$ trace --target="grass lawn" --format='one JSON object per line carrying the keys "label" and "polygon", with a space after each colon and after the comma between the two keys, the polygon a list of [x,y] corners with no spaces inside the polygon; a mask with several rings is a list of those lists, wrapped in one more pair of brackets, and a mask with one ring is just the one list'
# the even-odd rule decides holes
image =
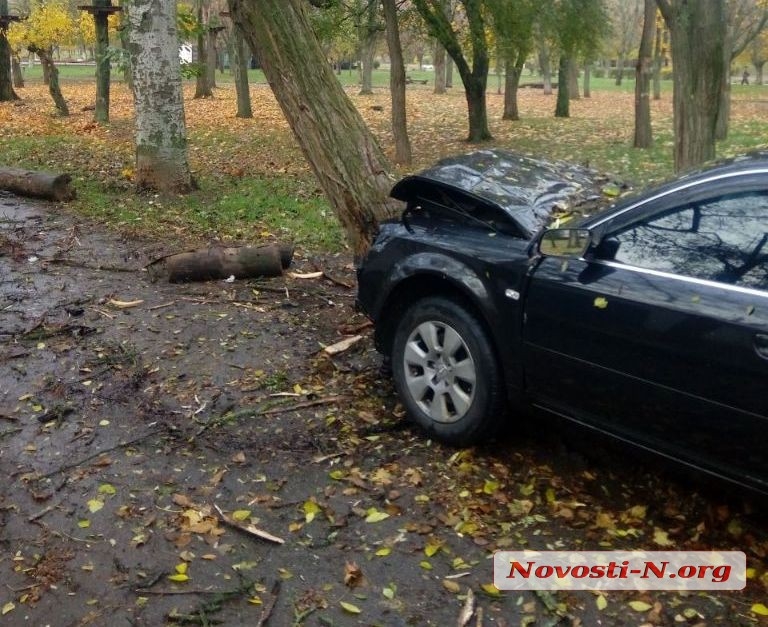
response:
{"label": "grass lawn", "polygon": [[[228,72],[218,76],[214,99],[193,100],[194,82],[186,82],[185,91],[190,160],[201,189],[184,197],[162,198],[134,193],[132,182],[134,156],[132,98],[125,84],[116,79],[112,91],[110,124],[101,126],[93,124],[91,107],[95,96],[92,66],[64,65],[61,69],[61,87],[73,113],[67,119],[54,116],[52,101],[37,75],[39,66],[26,69],[27,86],[17,91],[23,100],[17,103],[0,103],[0,164],[70,172],[80,195],[73,205],[78,211],[124,229],[194,240],[217,239],[254,243],[278,238],[308,249],[337,251],[345,248],[341,231],[260,71],[251,71],[251,94],[255,118],[248,120],[237,119],[234,86]],[[619,87],[610,79],[592,79],[592,96],[571,101],[571,118],[554,118],[555,97],[531,87],[519,90],[520,121],[502,121],[503,95],[497,92],[496,76],[489,77],[488,108],[493,141],[483,145],[503,147],[535,155],[581,162],[639,185],[672,173],[671,85],[665,82],[661,100],[651,102],[655,144],[650,150],[632,149],[634,98],[632,81],[626,80]],[[413,85],[407,86],[409,131],[415,161],[409,168],[393,168],[395,177],[430,164],[439,158],[476,148],[466,143],[466,100],[458,85],[444,95],[434,96],[431,85]],[[721,156],[765,146],[768,135],[768,86],[734,86],[730,137],[718,147]],[[359,96],[357,71],[342,71],[339,79],[386,151],[392,153],[387,71],[374,72],[374,95]],[[414,78],[433,79],[433,72],[410,72]]]}

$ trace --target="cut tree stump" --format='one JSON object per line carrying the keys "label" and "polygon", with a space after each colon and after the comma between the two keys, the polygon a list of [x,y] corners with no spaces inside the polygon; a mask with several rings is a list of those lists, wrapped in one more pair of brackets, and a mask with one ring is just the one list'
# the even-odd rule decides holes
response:
{"label": "cut tree stump", "polygon": [[59,174],[42,171],[33,171],[14,168],[0,167],[0,188],[21,196],[28,196],[56,201],[66,201],[74,199],[76,195],[75,190],[70,186],[71,178],[69,174]]}
{"label": "cut tree stump", "polygon": [[293,253],[292,247],[283,245],[267,245],[256,247],[213,247],[170,255],[153,261],[146,268],[154,280],[165,277],[170,282],[204,281],[211,280],[226,279],[233,276],[237,279],[265,276],[280,276],[291,264]]}

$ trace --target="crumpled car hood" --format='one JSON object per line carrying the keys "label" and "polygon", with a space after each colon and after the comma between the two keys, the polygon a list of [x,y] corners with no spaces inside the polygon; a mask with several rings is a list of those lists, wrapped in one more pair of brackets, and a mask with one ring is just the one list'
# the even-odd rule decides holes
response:
{"label": "crumpled car hood", "polygon": [[401,180],[392,188],[390,196],[406,202],[416,198],[420,189],[425,185],[455,188],[475,196],[500,208],[529,236],[552,222],[553,217],[574,212],[584,214],[593,213],[607,204],[609,197],[618,195],[618,187],[610,182],[609,178],[585,167],[561,161],[548,161],[504,150],[488,149],[440,160],[436,165]]}

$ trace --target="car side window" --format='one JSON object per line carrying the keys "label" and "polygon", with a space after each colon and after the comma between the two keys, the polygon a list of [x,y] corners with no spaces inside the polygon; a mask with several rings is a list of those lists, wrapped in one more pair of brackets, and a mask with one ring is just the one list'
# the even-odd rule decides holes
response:
{"label": "car side window", "polygon": [[760,192],[746,192],[726,195],[662,211],[609,236],[617,248],[613,260],[639,267],[759,289],[768,290],[768,194]]}

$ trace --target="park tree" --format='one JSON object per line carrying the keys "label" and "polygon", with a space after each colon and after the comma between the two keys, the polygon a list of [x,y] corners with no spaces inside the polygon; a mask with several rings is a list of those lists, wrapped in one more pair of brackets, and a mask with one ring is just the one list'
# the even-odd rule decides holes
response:
{"label": "park tree", "polygon": [[361,84],[360,95],[372,95],[372,74],[377,44],[384,27],[379,15],[380,0],[356,0],[356,6],[353,12],[353,16],[357,27],[359,48],[361,63],[360,70]]}
{"label": "park tree", "polygon": [[111,0],[93,0],[93,5],[80,5],[81,10],[85,11],[81,16],[79,27],[81,38],[86,45],[91,44],[95,46],[96,75],[96,95],[94,111],[95,122],[104,123],[109,121],[110,86],[111,62],[109,44],[110,17],[121,10],[111,5]]}
{"label": "park tree", "polygon": [[652,135],[650,101],[651,82],[653,71],[653,48],[656,30],[656,20],[657,8],[655,0],[644,0],[644,15],[635,76],[635,117],[634,148],[647,148],[651,147],[653,139]]}
{"label": "park tree", "polygon": [[716,131],[725,66],[724,62],[725,16],[725,0],[699,0],[692,2],[685,0],[657,0],[658,6],[670,31],[672,55],[674,65],[673,88],[674,166],[676,171],[682,171],[713,159],[715,155]]}
{"label": "park tree", "polygon": [[387,42],[390,60],[390,90],[392,105],[392,124],[395,149],[395,161],[399,164],[411,164],[411,148],[407,128],[405,83],[406,77],[400,40],[396,0],[381,0],[385,18]]}
{"label": "park tree", "polygon": [[755,79],[755,83],[761,85],[764,83],[764,67],[768,60],[768,31],[764,30],[748,45],[748,60],[755,69],[756,74]]}
{"label": "park tree", "polygon": [[194,184],[189,167],[180,64],[176,8],[175,2],[158,2],[154,0],[133,0],[128,7],[129,33],[128,41],[134,87],[136,148],[135,182],[139,189],[150,189],[165,193],[182,193],[192,189]]}
{"label": "park tree", "polygon": [[615,80],[616,86],[621,85],[627,60],[629,56],[637,51],[643,25],[644,0],[607,0],[606,9],[611,25],[610,50],[615,53],[617,62]]}
{"label": "park tree", "polygon": [[11,16],[9,15],[8,0],[0,0],[0,102],[4,102],[17,100],[18,96],[15,92],[13,88],[11,66],[11,55],[12,51],[7,36],[7,29],[11,22]]}
{"label": "park tree", "polygon": [[325,58],[309,21],[304,0],[229,0],[231,17],[243,32],[252,49],[258,53],[265,75],[296,138],[343,228],[354,255],[358,258],[367,251],[382,219],[393,216],[398,206],[388,195],[392,185],[391,166],[354,105],[348,98]]}
{"label": "park tree", "polygon": [[559,54],[558,89],[555,112],[555,117],[570,117],[569,105],[570,96],[569,81],[570,73],[576,71],[575,64],[579,58],[590,59],[594,58],[609,30],[609,24],[603,0],[553,0],[540,8],[539,17],[542,33],[550,39],[554,41]]}
{"label": "park tree", "polygon": [[768,4],[763,0],[726,0],[725,6],[727,26],[723,42],[724,67],[717,123],[716,140],[724,140],[727,136],[729,127],[731,95],[730,69],[734,60],[746,50],[749,45],[765,28],[768,17]]}
{"label": "park tree", "polygon": [[247,45],[243,34],[236,25],[230,28],[231,53],[232,53],[231,65],[233,73],[236,91],[236,100],[237,106],[236,113],[236,117],[241,118],[253,118],[249,86],[248,73],[248,62],[250,58],[250,50]]}
{"label": "park tree", "polygon": [[43,3],[32,4],[28,19],[14,23],[9,27],[8,36],[13,45],[23,45],[31,52],[39,57],[57,113],[62,116],[69,116],[69,109],[61,91],[57,69],[53,56],[54,47],[63,44],[73,43],[78,35],[78,23],[63,0],[50,0]]}
{"label": "park tree", "polygon": [[426,23],[430,34],[441,43],[455,64],[464,85],[468,111],[469,130],[468,141],[477,142],[492,139],[488,124],[486,95],[489,59],[485,12],[482,0],[460,0],[460,4],[463,8],[469,42],[471,66],[462,46],[463,36],[446,14],[442,0],[413,0],[413,4]]}
{"label": "park tree", "polygon": [[519,112],[517,96],[519,84],[525,62],[533,50],[533,31],[535,19],[539,3],[532,0],[521,0],[517,2],[509,2],[505,0],[486,0],[487,10],[490,16],[490,21],[497,39],[499,50],[504,62],[505,70],[504,108],[503,119],[519,120]]}

